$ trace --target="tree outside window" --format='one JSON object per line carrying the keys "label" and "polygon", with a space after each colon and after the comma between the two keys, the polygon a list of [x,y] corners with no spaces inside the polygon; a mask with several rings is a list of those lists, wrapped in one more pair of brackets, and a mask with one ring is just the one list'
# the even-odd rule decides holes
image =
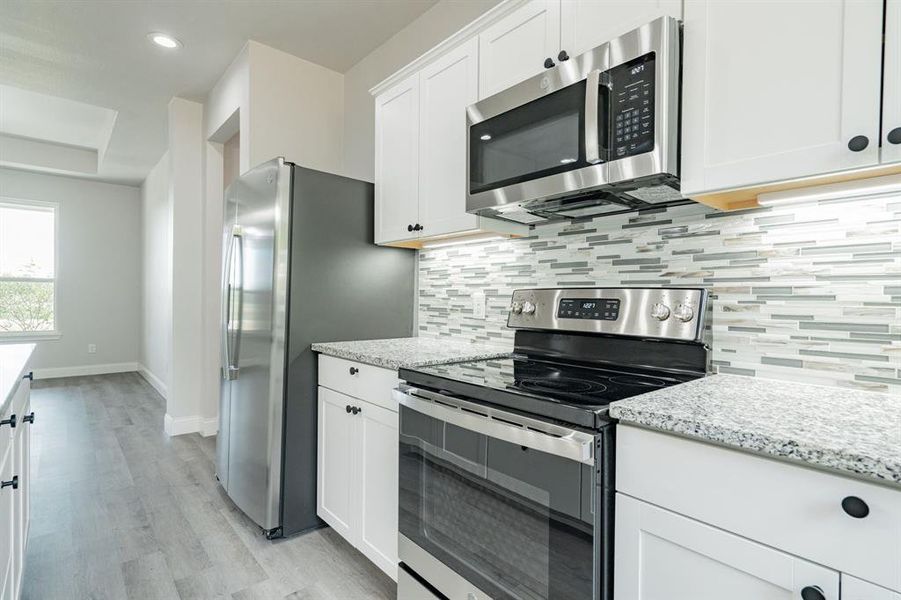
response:
{"label": "tree outside window", "polygon": [[56,205],[0,199],[0,339],[33,337],[55,333]]}

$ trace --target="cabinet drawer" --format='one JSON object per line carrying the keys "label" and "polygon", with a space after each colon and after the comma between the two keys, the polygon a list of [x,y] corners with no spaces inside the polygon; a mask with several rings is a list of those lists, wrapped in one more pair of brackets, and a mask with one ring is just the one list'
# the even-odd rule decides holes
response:
{"label": "cabinet drawer", "polygon": [[397,411],[397,403],[392,397],[392,391],[399,382],[397,371],[330,356],[320,354],[318,380],[319,385],[350,396],[361,399],[395,412]]}
{"label": "cabinet drawer", "polygon": [[19,383],[12,400],[11,407],[11,412],[16,415],[19,422],[25,414],[26,405],[30,396],[30,387],[31,383],[29,379],[23,379]]}
{"label": "cabinet drawer", "polygon": [[[617,490],[621,492],[865,580],[896,590],[901,590],[901,491],[887,487],[674,436],[621,425],[617,431]],[[855,496],[866,503],[870,513],[862,518],[851,517],[843,508],[843,499]]]}

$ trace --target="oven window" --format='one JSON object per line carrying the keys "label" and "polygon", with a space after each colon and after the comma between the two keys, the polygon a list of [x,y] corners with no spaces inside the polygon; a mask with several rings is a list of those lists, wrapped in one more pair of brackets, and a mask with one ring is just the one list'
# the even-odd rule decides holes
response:
{"label": "oven window", "polygon": [[587,465],[468,431],[401,406],[399,525],[402,534],[493,598],[581,600],[592,599],[596,569],[593,557],[595,501],[593,469]]}
{"label": "oven window", "polygon": [[[584,113],[586,82],[582,81],[486,120],[470,127],[470,193],[477,193],[587,166],[584,145]],[[599,117],[605,117],[607,108],[606,87],[600,86],[604,98],[599,99]],[[599,118],[599,133],[604,143],[607,133],[606,118]]]}

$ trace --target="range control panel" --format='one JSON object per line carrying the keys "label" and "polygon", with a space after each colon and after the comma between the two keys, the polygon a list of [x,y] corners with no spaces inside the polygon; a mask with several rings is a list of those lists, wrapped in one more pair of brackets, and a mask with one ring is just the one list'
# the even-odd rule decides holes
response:
{"label": "range control panel", "polygon": [[704,333],[708,301],[708,292],[700,288],[543,288],[514,290],[506,326],[516,329],[552,330],[692,341],[701,341]]}
{"label": "range control panel", "polygon": [[654,149],[655,98],[655,53],[651,52],[626,63],[613,68],[608,71],[610,91],[611,146],[612,160],[649,152]]}
{"label": "range control panel", "polygon": [[559,301],[557,313],[557,318],[591,319],[606,320],[610,320],[614,321],[618,319],[621,300],[617,299],[585,299],[563,298]]}

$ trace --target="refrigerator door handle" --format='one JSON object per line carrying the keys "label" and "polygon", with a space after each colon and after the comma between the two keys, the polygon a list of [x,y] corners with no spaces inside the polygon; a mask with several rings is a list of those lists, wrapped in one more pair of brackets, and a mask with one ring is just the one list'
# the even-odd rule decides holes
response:
{"label": "refrigerator door handle", "polygon": [[223,309],[221,321],[222,329],[221,333],[222,339],[222,375],[224,380],[233,380],[237,378],[238,372],[236,361],[233,362],[230,338],[233,310],[233,298],[236,285],[233,276],[233,272],[236,242],[241,243],[242,234],[239,226],[235,225],[232,230],[229,243],[226,249],[225,265],[223,281],[223,294],[222,305]]}

